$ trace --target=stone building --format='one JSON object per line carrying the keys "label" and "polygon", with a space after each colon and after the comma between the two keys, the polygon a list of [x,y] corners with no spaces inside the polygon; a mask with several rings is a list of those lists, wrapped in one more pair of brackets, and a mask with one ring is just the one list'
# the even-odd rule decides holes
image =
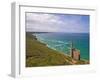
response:
{"label": "stone building", "polygon": [[80,51],[78,49],[74,48],[73,47],[73,43],[72,41],[70,46],[71,48],[70,53],[71,57],[75,60],[80,60]]}
{"label": "stone building", "polygon": [[72,53],[71,57],[76,60],[80,60],[80,51],[74,48],[72,49]]}

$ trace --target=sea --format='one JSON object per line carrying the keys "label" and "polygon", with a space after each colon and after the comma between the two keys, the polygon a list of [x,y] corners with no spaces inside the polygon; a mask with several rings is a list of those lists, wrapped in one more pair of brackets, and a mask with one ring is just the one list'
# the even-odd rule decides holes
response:
{"label": "sea", "polygon": [[37,32],[32,35],[35,35],[40,42],[44,43],[50,48],[56,50],[65,54],[70,54],[71,43],[73,43],[73,48],[75,48],[79,50],[80,50],[81,58],[87,60],[89,60],[89,33],[72,33],[58,32],[60,33],[56,32],[38,32],[40,33]]}

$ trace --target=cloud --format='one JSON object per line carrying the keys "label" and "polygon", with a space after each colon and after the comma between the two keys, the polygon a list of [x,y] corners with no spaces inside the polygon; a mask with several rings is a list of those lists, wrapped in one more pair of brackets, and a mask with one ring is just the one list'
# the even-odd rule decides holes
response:
{"label": "cloud", "polygon": [[26,16],[26,31],[37,32],[88,32],[89,30],[89,23],[88,19],[86,23],[85,20],[87,19],[89,18],[84,19],[84,17],[87,17],[85,16],[79,15],[81,16],[77,15],[71,15],[57,14],[53,14],[39,13],[27,13]]}

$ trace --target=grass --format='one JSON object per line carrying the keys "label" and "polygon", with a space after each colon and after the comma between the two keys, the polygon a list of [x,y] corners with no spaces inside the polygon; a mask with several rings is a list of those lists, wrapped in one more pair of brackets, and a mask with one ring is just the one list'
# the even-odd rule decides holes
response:
{"label": "grass", "polygon": [[[57,51],[49,48],[45,45],[47,44],[42,43],[37,40],[36,36],[33,36],[32,33],[26,33],[26,67],[30,67],[43,66],[49,66],[64,65],[72,65],[73,64],[72,60],[73,60],[71,57]],[[82,60],[78,61],[77,60],[76,64],[86,64],[85,61],[80,61]]]}

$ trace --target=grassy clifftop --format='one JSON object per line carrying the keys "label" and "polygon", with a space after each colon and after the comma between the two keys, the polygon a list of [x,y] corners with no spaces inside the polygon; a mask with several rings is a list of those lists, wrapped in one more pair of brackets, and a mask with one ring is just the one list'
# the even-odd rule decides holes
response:
{"label": "grassy clifftop", "polygon": [[41,66],[48,66],[61,65],[65,65],[80,64],[86,64],[86,62],[81,60],[76,62],[69,56],[66,55],[55,50],[51,49],[46,46],[46,44],[42,43],[37,40],[36,36],[33,36],[32,33],[26,33],[26,67],[30,67]]}

